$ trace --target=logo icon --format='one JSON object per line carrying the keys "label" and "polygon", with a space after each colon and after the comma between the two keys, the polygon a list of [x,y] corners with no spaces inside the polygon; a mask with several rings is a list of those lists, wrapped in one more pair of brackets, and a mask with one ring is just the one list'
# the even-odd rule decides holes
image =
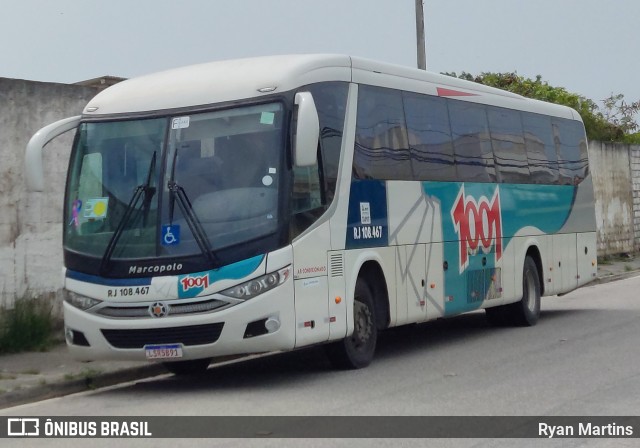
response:
{"label": "logo icon", "polygon": [[162,225],[162,245],[167,246],[176,245],[180,243],[180,225]]}
{"label": "logo icon", "polygon": [[152,317],[159,318],[166,317],[169,313],[169,306],[161,302],[154,302],[149,308],[149,312]]}
{"label": "logo icon", "polygon": [[8,418],[7,423],[8,421],[7,434],[9,436],[39,436],[39,418]]}
{"label": "logo icon", "polygon": [[468,267],[470,254],[475,254],[479,248],[486,254],[490,253],[492,247],[495,246],[495,261],[501,260],[502,252],[502,232],[501,209],[499,187],[497,187],[490,201],[486,196],[481,196],[477,201],[474,197],[465,195],[465,190],[463,184],[450,213],[459,239],[459,272],[461,273]]}

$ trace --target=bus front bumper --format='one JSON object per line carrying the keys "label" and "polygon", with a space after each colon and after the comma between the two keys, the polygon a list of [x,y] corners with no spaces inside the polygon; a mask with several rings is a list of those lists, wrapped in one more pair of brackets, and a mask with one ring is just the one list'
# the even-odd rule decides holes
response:
{"label": "bus front bumper", "polygon": [[259,353],[280,350],[291,350],[295,344],[295,320],[292,281],[282,286],[246,302],[221,311],[183,316],[169,316],[161,318],[108,318],[81,310],[65,302],[64,307],[65,331],[68,348],[75,359],[83,361],[102,360],[147,360],[147,348],[155,346],[180,346],[181,358],[152,359],[156,361],[179,361],[238,354]]}

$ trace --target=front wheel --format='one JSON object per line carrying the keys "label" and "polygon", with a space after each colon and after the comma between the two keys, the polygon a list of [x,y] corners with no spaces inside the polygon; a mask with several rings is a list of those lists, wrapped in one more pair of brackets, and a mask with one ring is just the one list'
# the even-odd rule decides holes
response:
{"label": "front wheel", "polygon": [[182,376],[185,375],[196,375],[204,373],[207,369],[210,363],[211,359],[209,357],[204,359],[200,359],[184,361],[167,362],[163,363],[164,367],[171,373]]}
{"label": "front wheel", "polygon": [[358,278],[355,288],[354,301],[354,330],[352,335],[340,341],[326,345],[326,352],[331,362],[335,367],[345,369],[356,369],[363,368],[369,365],[373,359],[377,341],[377,329],[374,300],[370,289],[364,279]]}

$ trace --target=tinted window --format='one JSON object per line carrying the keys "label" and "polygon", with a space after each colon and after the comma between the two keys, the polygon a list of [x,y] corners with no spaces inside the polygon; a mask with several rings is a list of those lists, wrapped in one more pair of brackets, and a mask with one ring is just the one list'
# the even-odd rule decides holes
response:
{"label": "tinted window", "polygon": [[558,169],[557,156],[552,131],[550,117],[540,115],[531,113],[522,113],[525,143],[531,177],[531,183],[546,184],[552,184],[558,182]]}
{"label": "tinted window", "polygon": [[485,108],[485,106],[459,101],[449,101],[449,109],[457,170],[457,176],[460,181],[479,182],[492,182],[496,180],[493,155]]}
{"label": "tinted window", "polygon": [[488,107],[488,113],[489,124],[496,166],[498,173],[498,178],[500,182],[520,183],[528,183],[530,180],[527,156],[525,152],[525,148],[522,125],[519,111],[494,107]]}
{"label": "tinted window", "polygon": [[401,92],[393,90],[361,85],[359,88],[355,148],[353,165],[355,178],[361,178],[408,180],[412,179],[411,166],[409,155],[409,148],[405,123]]}
{"label": "tinted window", "polygon": [[320,126],[320,140],[324,185],[327,204],[331,202],[335,193],[342,140],[348,87],[347,83],[334,82],[311,85],[303,89],[312,93],[318,113]]}
{"label": "tinted window", "polygon": [[558,162],[560,178],[560,183],[575,185],[582,181],[586,177],[588,170],[588,159],[583,127],[579,122],[562,119],[553,119],[553,130],[554,140],[558,157]]}
{"label": "tinted window", "polygon": [[408,93],[403,93],[413,172],[415,180],[433,180],[454,181],[456,176],[452,140],[446,99],[430,96]]}

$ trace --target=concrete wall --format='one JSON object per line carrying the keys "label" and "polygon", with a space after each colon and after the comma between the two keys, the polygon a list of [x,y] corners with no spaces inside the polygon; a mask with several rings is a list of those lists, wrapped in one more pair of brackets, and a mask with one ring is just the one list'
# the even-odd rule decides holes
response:
{"label": "concrete wall", "polygon": [[[596,199],[596,218],[598,230],[598,255],[632,252],[635,248],[634,237],[634,203],[630,164],[631,147],[627,145],[590,142],[589,148],[590,168],[592,174]],[[640,183],[640,178],[635,181]]]}
{"label": "concrete wall", "polygon": [[[27,194],[23,176],[24,150],[31,135],[43,126],[63,118],[79,114],[85,105],[97,92],[99,88],[8,79],[0,78],[0,306],[11,306],[15,298],[36,296],[57,297],[61,288],[62,252],[61,248],[63,191],[69,154],[73,132],[55,140],[45,148],[44,159],[46,192]],[[591,142],[589,150],[596,197],[596,217],[598,225],[598,251],[600,255],[627,252],[640,248],[640,146],[632,146]]]}
{"label": "concrete wall", "polygon": [[11,306],[15,299],[25,296],[54,296],[59,293],[61,286],[62,253],[61,248],[63,191],[69,154],[73,136],[71,132],[55,140],[45,148],[43,163],[44,167],[45,193],[27,194],[23,176],[24,154],[26,145],[32,134],[45,125],[66,117],[80,114],[85,105],[97,92],[97,88],[0,78],[0,306]]}
{"label": "concrete wall", "polygon": [[640,250],[640,146],[632,146],[630,153],[630,161],[632,184],[633,201],[635,246],[636,250]]}

